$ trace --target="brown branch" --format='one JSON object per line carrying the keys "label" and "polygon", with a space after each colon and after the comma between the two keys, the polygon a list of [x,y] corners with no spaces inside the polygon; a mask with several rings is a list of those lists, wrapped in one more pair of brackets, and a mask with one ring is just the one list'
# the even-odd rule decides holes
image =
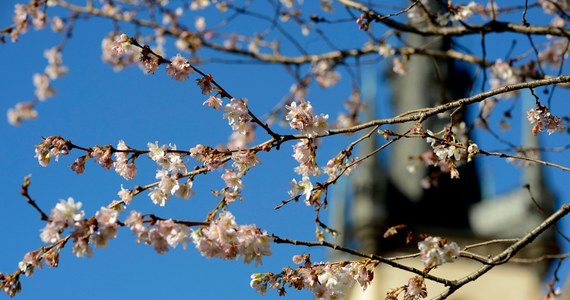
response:
{"label": "brown branch", "polygon": [[548,26],[533,26],[496,21],[496,20],[481,25],[471,24],[467,26],[451,26],[447,27],[433,26],[418,27],[399,22],[384,16],[364,4],[351,0],[339,0],[339,2],[347,7],[353,8],[361,11],[371,16],[374,16],[376,21],[380,22],[389,27],[404,32],[408,32],[426,36],[462,36],[476,34],[498,33],[507,32],[524,34],[529,35],[548,35],[566,37],[570,35],[570,30],[558,27]]}
{"label": "brown branch", "polygon": [[474,281],[492,269],[496,265],[505,263],[511,259],[515,255],[529,244],[550,227],[570,212],[570,204],[563,204],[559,210],[554,213],[542,223],[519,240],[499,254],[490,259],[488,264],[484,265],[478,270],[460,279],[452,281],[448,289],[433,299],[436,300],[441,300],[445,299],[467,283]]}
{"label": "brown branch", "polygon": [[31,175],[27,175],[24,179],[24,181],[21,187],[21,195],[23,195],[26,199],[27,203],[31,205],[40,215],[40,219],[43,221],[49,221],[49,217],[48,216],[37,204],[35,200],[33,200],[29,194],[28,187],[29,187],[31,183],[30,179]]}
{"label": "brown branch", "polygon": [[[426,108],[409,111],[392,118],[375,120],[351,127],[329,130],[329,135],[348,133],[356,132],[373,126],[391,124],[401,123],[424,120],[427,118],[449,110],[475,103],[480,102],[490,97],[513,91],[518,90],[556,84],[570,83],[570,74],[561,76],[514,84],[483,92],[474,96],[459,99],[455,101],[440,105],[430,108]],[[303,135],[296,135],[291,138],[307,138]]]}
{"label": "brown branch", "polygon": [[[204,46],[215,50],[249,57],[266,63],[292,65],[298,65],[309,64],[319,60],[329,60],[338,61],[350,57],[357,57],[371,54],[378,55],[379,46],[368,44],[359,49],[352,49],[338,50],[316,54],[309,54],[297,56],[285,56],[278,53],[271,54],[257,53],[245,50],[234,48],[229,48],[206,39],[200,38],[201,42]],[[116,21],[131,22],[137,25],[156,29],[160,29],[167,34],[177,37],[186,30],[178,28],[167,28],[155,22],[151,21],[138,19],[126,20],[123,15],[119,14],[109,15],[98,9],[79,6],[65,2],[60,2],[59,5],[73,11],[108,18]],[[404,55],[419,55],[432,56],[440,58],[448,58],[475,64],[485,67],[491,65],[492,63],[471,55],[452,50],[442,51],[431,49],[425,49],[409,47],[394,48],[397,53]],[[194,70],[204,76],[206,75],[196,69]]]}
{"label": "brown branch", "polygon": [[451,285],[453,281],[431,275],[421,270],[404,265],[396,262],[391,259],[387,258],[377,255],[364,253],[353,249],[330,243],[325,241],[317,242],[311,242],[295,240],[284,238],[279,237],[274,234],[270,236],[273,238],[273,242],[277,244],[289,244],[298,246],[298,245],[310,247],[325,247],[344,252],[353,255],[364,258],[372,259],[399,269],[413,273],[421,276],[427,279],[446,285]]}
{"label": "brown branch", "polygon": [[488,152],[480,149],[479,153],[488,156],[496,156],[502,158],[511,158],[530,162],[535,163],[541,164],[546,166],[553,167],[566,171],[570,171],[570,167],[566,167],[561,165],[550,162],[535,158],[519,155],[514,155],[498,152]]}

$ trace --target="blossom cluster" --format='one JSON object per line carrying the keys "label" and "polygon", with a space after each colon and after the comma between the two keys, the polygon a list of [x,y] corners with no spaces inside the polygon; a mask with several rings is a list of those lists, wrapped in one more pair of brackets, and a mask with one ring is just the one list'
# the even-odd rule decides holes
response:
{"label": "blossom cluster", "polygon": [[294,171],[302,176],[301,180],[292,179],[290,184],[291,188],[287,194],[293,197],[303,196],[307,205],[319,207],[321,203],[320,198],[325,188],[321,185],[315,187],[311,181],[310,176],[317,176],[324,173],[328,175],[328,180],[332,182],[341,174],[350,175],[353,170],[356,166],[355,162],[356,158],[352,158],[350,152],[344,151],[329,160],[325,166],[320,169],[316,162],[316,140],[312,139],[303,139],[293,146],[294,152],[293,156],[299,164]]}
{"label": "blossom cluster", "polygon": [[[12,42],[16,42],[18,39],[20,34],[26,33],[29,27],[30,23],[33,25],[34,29],[39,30],[44,28],[47,24],[48,18],[45,10],[43,6],[38,3],[34,2],[29,4],[16,4],[14,7],[13,20],[14,24],[14,28],[10,32]],[[48,0],[44,2],[46,6],[52,6],[57,3],[53,0]]]}
{"label": "blossom cluster", "polygon": [[289,195],[294,196],[301,195],[305,195],[305,203],[308,205],[318,205],[318,201],[320,197],[319,193],[313,193],[314,190],[313,185],[310,180],[310,175],[315,176],[320,175],[322,171],[317,164],[316,159],[316,145],[315,147],[316,140],[312,139],[302,139],[293,146],[294,151],[293,158],[300,164],[295,168],[295,172],[302,175],[302,179],[299,181],[292,179],[291,184],[291,190],[289,191]]}
{"label": "blossom cluster", "polygon": [[190,155],[195,158],[198,162],[202,162],[208,170],[213,170],[218,168],[225,162],[224,158],[226,157],[224,153],[206,145],[199,144],[194,147],[190,149]]}
{"label": "blossom cluster", "polygon": [[60,47],[53,47],[44,51],[44,57],[49,61],[43,73],[35,73],[33,76],[33,84],[35,88],[34,92],[36,99],[33,101],[17,103],[15,107],[8,110],[7,115],[9,123],[13,125],[20,125],[22,121],[27,120],[35,119],[38,113],[34,108],[34,104],[38,101],[44,101],[55,95],[55,89],[52,87],[51,82],[67,73],[67,67],[63,66]]}
{"label": "blossom cluster", "polygon": [[[129,157],[129,153],[133,152],[134,150],[127,146],[123,140],[120,140],[115,150],[110,145],[100,146],[94,146],[87,149],[87,154],[79,157],[71,164],[70,168],[78,174],[84,173],[87,159],[91,158],[98,164],[105,169],[109,169],[114,168],[117,174],[128,180],[135,178],[137,174],[137,168],[135,164],[136,154]],[[115,157],[113,161],[113,153]]]}
{"label": "blossom cluster", "polygon": [[113,239],[117,236],[118,222],[118,211],[110,208],[103,207],[97,212],[93,218],[88,219],[84,219],[85,213],[81,210],[82,202],[76,202],[71,197],[66,200],[61,200],[51,211],[49,215],[48,222],[41,232],[40,236],[43,242],[52,244],[59,242],[62,238],[61,234],[68,228],[73,229],[69,236],[74,242],[72,252],[79,257],[92,255],[92,251],[90,244],[100,247],[106,246],[109,240]]}
{"label": "blossom cluster", "polygon": [[136,236],[137,243],[144,243],[153,247],[156,252],[160,254],[164,254],[169,250],[168,246],[175,248],[178,244],[182,244],[182,248],[186,249],[186,245],[190,240],[191,230],[185,225],[176,222],[171,219],[154,221],[150,227],[146,225],[143,215],[136,211],[132,211],[124,223]]}
{"label": "blossom cluster", "polygon": [[430,144],[432,151],[423,154],[421,159],[430,165],[439,166],[441,171],[445,173],[450,173],[451,178],[459,178],[459,173],[457,166],[465,161],[470,162],[479,152],[478,145],[470,141],[465,141],[466,139],[460,134],[455,134],[451,128],[447,128],[444,132],[441,137],[437,137],[442,133],[434,133],[429,130],[424,131],[420,128],[417,128],[418,132],[422,132],[426,137],[426,142]]}
{"label": "blossom cluster", "polygon": [[278,274],[268,273],[258,273],[252,274],[250,283],[251,287],[261,294],[265,294],[268,288],[278,290],[279,295],[284,295],[286,286],[294,288],[298,290],[304,289],[312,292],[315,299],[343,299],[347,289],[353,286],[356,282],[365,290],[371,282],[374,274],[374,270],[378,264],[378,261],[372,260],[319,263],[311,264],[308,253],[304,255],[297,255],[293,257],[293,261],[298,264],[304,264],[295,269],[288,267],[283,268],[282,272]]}
{"label": "blossom cluster", "polygon": [[360,123],[357,116],[367,108],[366,104],[362,101],[359,90],[353,90],[350,96],[344,103],[344,107],[347,109],[348,113],[339,113],[336,123],[336,128],[344,128],[354,126]]}
{"label": "blossom cluster", "polygon": [[191,67],[190,62],[179,54],[171,59],[171,63],[167,65],[166,70],[167,74],[171,76],[174,79],[178,81],[183,81],[187,80],[189,76],[193,71]]}
{"label": "blossom cluster", "polygon": [[322,171],[320,169],[317,164],[316,159],[316,140],[312,139],[302,139],[293,146],[294,153],[293,155],[294,159],[300,164],[295,168],[295,172],[303,176],[307,176],[311,175],[315,176],[320,175]]}
{"label": "blossom cluster", "polygon": [[224,198],[226,203],[234,202],[237,198],[241,198],[241,191],[244,187],[242,179],[246,174],[249,169],[261,163],[260,160],[254,151],[249,151],[245,150],[243,151],[236,151],[232,152],[232,159],[233,161],[231,169],[226,169],[221,176],[225,183],[226,187],[224,190]]}
{"label": "blossom cluster", "polygon": [[[510,63],[502,61],[501,59],[497,59],[490,69],[491,73],[490,84],[491,88],[494,89],[507,85],[518,83],[522,81],[521,77],[516,70]],[[507,98],[512,97],[518,95],[519,91],[513,91],[501,94],[496,96],[498,98]]]}
{"label": "blossom cluster", "polygon": [[9,124],[14,125],[19,125],[25,120],[32,120],[38,117],[38,113],[34,107],[34,102],[18,102],[14,108],[10,108],[7,112],[7,117]]}
{"label": "blossom cluster", "polygon": [[432,236],[426,238],[418,243],[418,247],[420,251],[420,256],[421,260],[426,268],[433,268],[441,265],[445,263],[453,262],[460,254],[460,249],[456,242],[448,242],[448,241],[439,237],[430,237]]}
{"label": "blossom cluster", "polygon": [[[119,150],[115,152],[115,161],[113,164],[115,170],[119,175],[128,180],[135,178],[137,174],[137,169],[134,160],[129,161],[128,154],[129,148],[122,139],[120,140],[117,146],[117,150]],[[127,152],[122,152],[126,150]]]}
{"label": "blossom cluster", "polygon": [[286,119],[292,129],[298,130],[302,133],[306,134],[310,137],[318,135],[326,134],[329,127],[327,121],[329,116],[321,114],[319,115],[315,115],[311,102],[302,100],[298,103],[294,101],[287,105],[285,107],[287,111]]}
{"label": "blossom cluster", "polygon": [[224,107],[224,111],[223,118],[228,120],[228,123],[231,127],[234,132],[238,132],[243,135],[247,134],[247,124],[251,119],[249,115],[249,110],[247,106],[247,99],[240,99],[232,98],[228,104]]}
{"label": "blossom cluster", "polygon": [[262,262],[262,256],[266,256],[271,255],[269,244],[272,240],[271,236],[254,225],[237,225],[235,218],[229,211],[222,211],[216,220],[212,222],[208,226],[192,232],[192,239],[198,251],[205,257],[216,257],[224,259],[230,259],[241,258],[246,264],[255,261],[256,266]]}
{"label": "blossom cluster", "polygon": [[568,2],[560,0],[539,0],[537,2],[543,10],[545,14],[553,15],[553,19],[550,21],[551,26],[560,27],[566,27],[567,20],[561,16],[563,14],[567,14],[570,10],[570,5]]}
{"label": "blossom cluster", "polygon": [[186,173],[188,169],[184,160],[182,154],[176,152],[176,145],[165,146],[167,145],[158,146],[158,142],[147,144],[149,151],[148,156],[162,168],[157,171],[155,176],[159,181],[158,185],[152,189],[149,195],[153,203],[163,206],[165,205],[170,196],[175,195],[186,200],[195,193],[192,191],[193,182],[190,178],[184,183],[179,182],[178,179],[182,174]]}
{"label": "blossom cluster", "polygon": [[[487,19],[493,15],[498,15],[500,11],[498,5],[494,2],[489,2],[489,5],[484,6],[473,1],[466,4],[451,5],[451,1],[445,8],[445,10],[438,10],[436,14],[433,18],[439,25],[444,26],[451,22],[453,23],[464,22],[476,14],[480,15],[482,19]],[[424,13],[427,11],[435,11],[434,7],[430,7],[431,2],[424,0],[419,1],[423,7],[421,9],[419,4],[414,6],[408,11],[407,17],[412,21],[417,22],[417,20],[425,20],[428,16]]]}
{"label": "blossom cluster", "polygon": [[297,181],[296,179],[292,179],[291,184],[290,182],[291,188],[289,192],[288,192],[290,196],[295,197],[299,195],[304,196],[305,200],[304,200],[307,205],[310,206],[319,200],[317,197],[313,197],[313,185],[310,180],[309,176],[303,176],[301,181]]}
{"label": "blossom cluster", "polygon": [[542,105],[537,105],[537,107],[531,108],[527,113],[527,118],[530,123],[533,124],[532,132],[535,137],[539,132],[546,130],[549,135],[557,131],[562,132],[565,127],[561,122],[561,118],[552,115],[547,107]]}
{"label": "blossom cluster", "polygon": [[[160,255],[169,251],[169,247],[175,248],[180,244],[185,250],[190,240],[194,243],[197,249],[203,256],[227,259],[242,258],[247,264],[253,261],[257,264],[261,263],[262,256],[272,255],[268,245],[272,238],[254,225],[238,225],[233,215],[228,211],[221,212],[217,219],[197,230],[190,229],[187,224],[170,219],[162,219],[152,218],[148,221],[144,215],[136,211],[132,211],[123,223],[135,234],[137,243],[142,243],[152,246]],[[93,235],[95,239],[111,228],[116,229],[116,214],[110,214],[110,210],[101,209],[95,217],[100,228],[98,232]]]}
{"label": "blossom cluster", "polygon": [[406,285],[396,288],[389,289],[386,295],[386,300],[398,300],[399,294],[404,293],[404,299],[409,300],[419,300],[427,297],[427,290],[424,278],[419,276],[414,276],[409,279]]}
{"label": "blossom cluster", "polygon": [[340,74],[334,70],[334,65],[332,61],[328,60],[320,60],[312,64],[311,71],[314,75],[317,82],[320,86],[325,88],[330,87],[336,84],[340,79]]}
{"label": "blossom cluster", "polygon": [[57,162],[60,154],[65,155],[69,154],[69,147],[68,142],[59,136],[51,136],[44,138],[41,143],[35,146],[35,156],[41,166],[46,167],[50,162],[53,156]]}
{"label": "blossom cluster", "polygon": [[110,33],[109,35],[104,38],[101,43],[102,54],[101,59],[106,63],[112,66],[115,71],[119,71],[130,65],[137,63],[137,58],[139,54],[136,47],[132,47],[127,36],[125,34],[115,35],[114,33]]}
{"label": "blossom cluster", "polygon": [[356,161],[358,160],[358,157],[351,157],[347,151],[342,151],[340,154],[332,158],[327,162],[326,166],[323,167],[323,171],[329,176],[327,180],[332,181],[342,174],[350,175],[354,169],[357,165]]}

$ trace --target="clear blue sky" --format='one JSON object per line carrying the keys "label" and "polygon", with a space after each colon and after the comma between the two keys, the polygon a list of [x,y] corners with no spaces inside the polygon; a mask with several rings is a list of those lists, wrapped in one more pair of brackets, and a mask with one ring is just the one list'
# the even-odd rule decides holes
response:
{"label": "clear blue sky", "polygon": [[[34,157],[34,145],[40,142],[42,136],[60,135],[82,146],[116,144],[121,139],[134,148],[145,148],[148,141],[157,141],[161,144],[175,143],[180,149],[189,149],[199,143],[215,146],[226,142],[230,129],[220,112],[201,106],[205,98],[191,80],[183,83],[172,81],[161,68],[153,75],[145,75],[136,67],[117,73],[101,62],[100,40],[113,28],[109,22],[94,19],[79,22],[73,36],[63,54],[63,63],[71,69],[68,74],[53,83],[58,95],[37,106],[40,115],[38,119],[13,128],[5,120],[0,122],[0,135],[3,146],[0,151],[0,185],[3,191],[0,213],[0,232],[1,240],[0,272],[13,272],[26,252],[40,247],[39,231],[44,225],[39,216],[18,193],[24,176],[32,174],[31,195],[47,213],[60,199],[71,197],[82,202],[88,216],[114,199],[122,183],[127,188],[154,181],[154,167],[151,162],[140,159],[139,177],[132,182],[126,182],[112,171],[106,171],[89,161],[84,175],[77,176],[68,167],[81,152],[74,152],[45,168],[40,167]],[[75,258],[67,246],[62,252],[60,267],[52,269],[37,270],[33,277],[22,280],[24,290],[17,299],[149,299],[153,298],[170,299],[206,298],[213,299],[259,299],[263,298],[248,286],[250,273],[270,271],[277,272],[284,266],[292,264],[291,255],[310,252],[316,260],[324,258],[324,249],[271,245],[274,255],[265,259],[262,266],[245,265],[240,261],[225,261],[200,257],[191,244],[186,252],[179,247],[162,256],[146,245],[137,245],[130,231],[123,229],[107,249],[96,249],[93,258]],[[292,170],[295,164],[288,144],[282,151],[261,154],[262,165],[251,171],[245,179],[244,202],[229,206],[240,224],[254,223],[271,233],[301,240],[313,240],[313,210],[301,203],[291,204],[276,212],[271,208],[288,197],[289,181],[296,176]],[[17,102],[33,98],[32,73],[43,71],[47,63],[42,54],[44,50],[59,43],[59,36],[31,30],[15,44],[0,45],[0,111],[5,112]],[[288,92],[293,79],[278,66],[216,63],[199,67],[212,75],[234,96],[248,98],[252,110],[260,115],[267,111]],[[198,194],[187,201],[172,199],[164,209],[154,206],[145,194],[137,197],[129,209],[155,213],[160,216],[199,221],[216,203],[209,190],[224,186],[219,173],[215,172],[195,180]],[[329,113],[333,120],[342,108],[340,103],[349,95],[348,84],[326,91],[314,87],[309,97],[318,112]],[[481,160],[486,175],[495,177],[498,192],[519,186],[516,168],[493,159]],[[548,169],[549,180],[563,202],[570,194],[566,187],[569,177],[564,171]],[[9,24],[15,0],[0,2],[0,29]],[[323,159],[341,149],[350,140],[337,138],[323,144]],[[351,25],[333,28],[339,45],[354,37]],[[568,143],[567,135],[554,135],[546,143],[550,146],[559,146]],[[554,102],[556,110],[567,115],[570,105],[562,102],[561,92]],[[559,164],[570,165],[570,160],[566,154],[547,155]],[[302,40],[307,49],[318,49],[314,35]],[[488,55],[505,55],[505,47],[495,47],[491,42]],[[167,44],[168,57],[177,54],[172,44]],[[311,294],[304,292],[293,298],[312,299]],[[270,291],[264,299],[277,299],[276,292]],[[468,46],[477,46],[476,40],[466,40]],[[387,99],[388,94],[379,94],[380,99]],[[241,23],[240,31],[250,29]],[[0,299],[8,297],[2,293]]]}

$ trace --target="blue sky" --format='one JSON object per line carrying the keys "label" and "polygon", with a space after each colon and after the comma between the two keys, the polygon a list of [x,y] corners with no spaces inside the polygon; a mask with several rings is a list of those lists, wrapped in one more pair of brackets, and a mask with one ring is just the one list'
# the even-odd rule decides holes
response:
{"label": "blue sky", "polygon": [[[0,257],[0,272],[13,272],[25,253],[42,246],[38,231],[44,226],[37,214],[18,193],[24,176],[32,174],[31,195],[47,213],[60,199],[71,197],[82,202],[88,216],[114,199],[122,184],[127,188],[154,181],[154,164],[141,160],[139,175],[134,182],[127,182],[112,171],[106,171],[91,162],[87,166],[85,174],[78,176],[68,168],[74,159],[84,153],[74,152],[46,168],[40,167],[34,157],[34,145],[40,142],[42,136],[60,135],[81,146],[116,144],[121,139],[134,148],[145,148],[147,142],[174,143],[181,149],[189,149],[199,143],[215,146],[226,142],[230,129],[220,112],[201,106],[205,98],[191,81],[181,83],[170,79],[162,69],[151,75],[145,75],[138,68],[132,67],[118,73],[101,62],[100,40],[113,28],[110,22],[94,19],[78,23],[71,41],[63,51],[63,63],[70,68],[69,74],[53,82],[58,94],[37,107],[41,116],[36,120],[14,128],[5,121],[0,122],[0,136],[4,146],[0,148],[0,185],[3,191],[0,213],[0,230],[2,253]],[[174,249],[164,255],[158,255],[148,246],[135,244],[135,237],[125,228],[107,249],[96,249],[93,258],[75,258],[68,247],[62,251],[60,266],[54,269],[37,270],[32,278],[23,279],[23,290],[18,299],[102,299],[160,298],[171,299],[203,298],[218,299],[234,298],[257,299],[263,298],[248,286],[250,273],[270,271],[277,272],[284,266],[292,265],[291,256],[300,253],[311,253],[316,261],[324,258],[324,250],[284,245],[271,245],[274,255],[266,258],[262,266],[245,265],[240,261],[226,261],[202,258],[190,244],[188,250]],[[229,206],[240,224],[254,223],[271,233],[301,240],[312,240],[314,236],[313,210],[300,203],[293,203],[278,211],[271,209],[286,198],[291,178],[297,177],[292,170],[295,165],[290,145],[285,145],[283,151],[261,154],[262,165],[250,171],[245,179],[244,201]],[[30,100],[33,96],[32,73],[43,71],[47,63],[42,54],[44,50],[57,44],[60,38],[52,34],[32,30],[20,38],[19,43],[1,45],[0,111],[5,111],[19,101]],[[201,70],[211,74],[234,96],[248,98],[251,109],[260,116],[288,93],[292,78],[281,68],[273,65],[229,64],[214,63],[201,66]],[[206,176],[195,179],[197,195],[188,200],[172,199],[165,208],[156,207],[145,194],[137,197],[130,208],[145,212],[150,210],[161,216],[199,221],[217,202],[208,191],[224,186],[218,171]],[[309,97],[318,112],[329,113],[333,120],[342,109],[341,102],[349,96],[348,84],[325,91],[315,86]],[[520,186],[517,168],[490,157],[481,161],[481,169],[496,180],[496,193]],[[562,170],[548,169],[548,179],[563,202],[570,194],[566,187],[569,176]],[[346,138],[336,137],[323,143],[321,158],[330,157],[350,141]],[[0,28],[8,25],[15,0],[0,3]],[[339,45],[354,37],[351,26],[333,27]],[[565,93],[556,93],[554,104],[560,113],[567,115],[570,105],[560,101]],[[548,146],[561,146],[568,142],[567,135],[558,134],[546,140]],[[570,165],[570,161],[566,154],[550,154],[546,156],[561,165]],[[490,44],[489,57],[504,55],[506,49]],[[318,50],[314,35],[302,40],[305,47]],[[388,96],[385,87],[379,89],[379,100],[386,100]],[[312,299],[308,292],[298,293],[288,290],[299,298]],[[477,47],[477,39],[465,39],[464,44]],[[167,48],[168,57],[177,53],[171,43]],[[238,23],[239,29],[247,31],[250,25]],[[278,298],[271,290],[264,299]],[[514,133],[509,137],[516,141],[519,135]],[[502,148],[498,144],[489,143],[490,147]],[[513,132],[520,128],[513,122]]]}

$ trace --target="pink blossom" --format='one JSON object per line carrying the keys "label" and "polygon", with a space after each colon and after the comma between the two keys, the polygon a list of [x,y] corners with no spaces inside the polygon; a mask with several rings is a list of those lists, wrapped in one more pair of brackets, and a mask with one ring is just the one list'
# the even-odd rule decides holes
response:
{"label": "pink blossom", "polygon": [[165,158],[167,149],[167,145],[158,146],[158,142],[152,143],[148,142],[150,143],[146,143],[149,150],[148,155],[150,158],[156,162],[162,162]]}
{"label": "pink blossom", "polygon": [[136,63],[138,61],[138,57],[130,46],[124,45],[120,42],[122,39],[119,35],[118,37],[113,33],[112,33],[106,37],[102,40],[101,46],[102,50],[102,60],[107,63],[113,66],[114,70],[117,71],[121,70],[128,65]]}
{"label": "pink blossom", "polygon": [[191,230],[186,226],[175,222],[171,219],[166,220],[160,220],[156,222],[156,228],[158,233],[163,237],[167,244],[173,248],[177,247],[178,244],[182,244],[184,249],[186,249],[186,245],[190,240],[190,236]]}
{"label": "pink blossom", "polygon": [[231,150],[235,150],[247,148],[248,145],[252,143],[255,139],[255,127],[251,124],[245,124],[240,131],[233,131],[229,138],[229,140],[227,144],[227,148]]}
{"label": "pink blossom", "polygon": [[84,239],[80,239],[75,242],[72,248],[72,253],[76,255],[78,257],[89,257],[93,256],[93,251],[91,247],[89,245],[88,241]]}
{"label": "pink blossom", "polygon": [[[180,153],[170,152],[167,155],[166,169],[172,173],[186,173],[187,171],[187,167]],[[172,150],[176,150],[176,146],[172,144],[171,149]]]}
{"label": "pink blossom", "polygon": [[393,65],[393,69],[392,67],[393,72],[399,75],[406,75],[407,71],[405,65],[399,57],[395,57],[392,61]]}
{"label": "pink blossom", "polygon": [[316,80],[318,84],[322,87],[329,87],[335,85],[340,79],[340,74],[334,70],[334,66],[332,61],[326,60],[319,60],[318,62],[314,63],[311,68],[311,72],[316,76]]}
{"label": "pink blossom", "polygon": [[157,188],[155,188],[149,193],[149,197],[150,197],[153,203],[161,206],[165,206],[167,200],[169,196],[161,189]]}
{"label": "pink blossom", "polygon": [[424,279],[422,277],[418,276],[413,276],[415,277],[410,278],[407,284],[406,289],[406,293],[405,291],[406,297],[404,298],[411,300],[418,300],[427,297],[427,291]]}
{"label": "pink blossom", "polygon": [[61,239],[60,234],[60,230],[62,229],[60,225],[50,222],[41,230],[40,239],[45,243],[54,243]]}
{"label": "pink blossom", "polygon": [[234,170],[233,169],[229,169],[225,171],[225,172],[221,177],[225,182],[226,186],[232,190],[235,191],[239,189],[243,189],[243,183],[241,179],[242,174],[238,173]]}
{"label": "pink blossom", "polygon": [[148,240],[148,228],[144,226],[143,219],[142,215],[139,213],[135,211],[131,211],[131,212],[128,218],[124,222],[126,226],[128,226],[131,231],[135,234],[137,238],[136,242],[138,243],[145,242]]}
{"label": "pink blossom", "polygon": [[224,108],[224,113],[223,118],[228,120],[229,125],[231,126],[233,130],[245,134],[246,126],[247,122],[250,121],[249,112],[247,105],[247,99],[240,99],[232,98],[228,104]]}
{"label": "pink blossom", "polygon": [[187,199],[195,194],[192,188],[193,184],[193,182],[189,180],[188,180],[186,184],[179,184],[179,187],[177,191],[176,192],[176,196],[186,200]]}
{"label": "pink blossom", "polygon": [[459,246],[454,242],[449,243],[445,240],[438,237],[428,237],[422,241],[418,243],[418,247],[420,251],[420,257],[426,268],[432,268],[441,265],[445,263],[452,262],[459,256],[460,252]]}
{"label": "pink blossom", "polygon": [[85,165],[87,157],[85,156],[80,156],[71,164],[70,168],[79,175],[83,173],[85,170]]}
{"label": "pink blossom", "polygon": [[256,165],[260,164],[260,160],[256,154],[252,151],[237,151],[232,153],[233,162],[232,166],[238,170],[238,172],[243,174],[252,167],[256,166]]}
{"label": "pink blossom", "polygon": [[192,10],[198,10],[203,9],[207,7],[211,4],[210,1],[211,0],[193,0],[190,6],[191,11]]}
{"label": "pink blossom", "polygon": [[395,50],[392,48],[390,44],[386,43],[381,43],[378,48],[378,52],[382,57],[387,58],[392,56],[395,54]]}
{"label": "pink blossom", "polygon": [[23,259],[18,265],[19,269],[28,277],[32,276],[33,272],[35,268],[41,268],[43,267],[43,263],[41,259],[40,250],[36,250],[28,252],[24,255]]}
{"label": "pink blossom", "polygon": [[268,287],[283,292],[283,289],[288,286],[297,289],[305,289],[311,291],[315,299],[343,299],[345,291],[358,283],[364,291],[373,279],[374,268],[378,265],[378,261],[371,260],[334,262],[311,264],[309,255],[298,255],[294,258],[297,262],[304,263],[296,269],[286,268],[279,274],[267,273],[259,273],[251,275],[251,279],[250,286],[260,293],[265,293]]}
{"label": "pink blossom", "polygon": [[307,140],[302,140],[293,146],[294,152],[293,156],[298,163],[299,161],[299,166],[295,168],[295,172],[299,174],[304,176],[313,175],[320,175],[321,171],[316,162],[315,153],[313,145]]}
{"label": "pink blossom", "polygon": [[[500,59],[497,59],[494,64],[490,69],[492,77],[490,80],[490,85],[492,89],[499,88],[503,86],[512,84],[519,83],[521,80],[520,76],[516,73],[515,69],[508,63],[504,62]],[[506,93],[495,96],[498,98],[506,98],[516,96],[518,93],[518,91],[513,91]]]}
{"label": "pink blossom", "polygon": [[221,109],[222,103],[223,105],[222,99],[216,96],[211,96],[205,101],[204,101],[203,105],[206,105],[218,110]]}
{"label": "pink blossom", "polygon": [[51,21],[51,27],[54,32],[58,33],[63,31],[65,24],[63,20],[59,17],[55,16],[57,17],[53,17]]}
{"label": "pink blossom", "polygon": [[171,175],[168,171],[164,170],[159,170],[156,174],[155,178],[160,180],[160,181],[158,185],[158,189],[160,189],[166,194],[174,195],[179,187],[177,179]]}
{"label": "pink blossom", "polygon": [[168,75],[169,75],[174,79],[178,81],[184,81],[188,79],[189,74],[193,72],[190,62],[179,54],[171,59],[171,63],[166,67],[166,71]]}
{"label": "pink blossom", "polygon": [[135,178],[137,174],[137,170],[136,166],[133,162],[129,162],[127,156],[128,152],[121,152],[123,151],[127,151],[130,149],[122,139],[117,146],[117,150],[121,150],[116,152],[115,153],[115,157],[116,161],[112,163],[115,169],[115,170],[119,175],[128,180]]}
{"label": "pink blossom", "polygon": [[121,190],[117,193],[120,198],[121,201],[127,205],[131,203],[133,195],[132,194],[130,190],[126,189],[125,190],[121,184]]}
{"label": "pink blossom", "polygon": [[112,152],[111,148],[107,146],[103,147],[99,146],[94,146],[89,153],[89,154],[94,160],[94,161],[100,165],[105,169],[110,169],[114,164],[113,160],[112,159]]}
{"label": "pink blossom", "polygon": [[50,221],[56,224],[64,224],[68,226],[73,226],[77,222],[83,219],[84,215],[84,211],[80,210],[82,206],[82,202],[75,202],[73,198],[69,197],[66,201],[62,199],[55,207],[51,212],[49,217]]}
{"label": "pink blossom", "polygon": [[95,218],[99,227],[113,227],[117,226],[118,215],[118,211],[104,207],[100,207],[102,208],[96,213]]}
{"label": "pink blossom", "polygon": [[131,45],[131,41],[129,37],[125,34],[123,33],[116,37],[114,41],[113,40],[112,50],[117,54],[115,55],[120,56],[126,54],[130,49]]}
{"label": "pink blossom", "polygon": [[35,146],[35,157],[37,157],[38,161],[41,166],[46,167],[49,163],[53,156],[57,162],[60,154],[66,155],[70,152],[66,141],[58,136],[51,136],[46,138],[39,144]]}
{"label": "pink blossom", "polygon": [[548,134],[551,134],[557,131],[562,132],[565,127],[561,122],[561,118],[552,115],[547,107],[542,105],[538,105],[537,107],[530,109],[527,113],[527,118],[530,123],[534,125],[532,129],[532,133],[536,136],[540,132],[547,130]]}
{"label": "pink blossom", "polygon": [[37,73],[33,75],[33,83],[35,87],[35,94],[37,98],[41,101],[45,101],[46,99],[54,96],[55,94],[55,90],[51,87],[50,82],[49,76],[46,74],[39,74]]}
{"label": "pink blossom", "polygon": [[262,256],[272,255],[269,247],[270,237],[254,225],[238,225],[235,221],[234,217],[229,211],[222,211],[215,221],[211,222],[209,226],[193,232],[192,237],[197,249],[203,256],[210,257],[217,257],[225,259],[232,259],[240,257],[247,263],[255,261],[256,265],[260,263]]}
{"label": "pink blossom", "polygon": [[32,120],[36,118],[38,114],[34,107],[33,102],[18,102],[14,108],[10,108],[7,112],[7,116],[9,124],[14,125],[19,125],[25,120]]}
{"label": "pink blossom", "polygon": [[311,182],[309,177],[307,176],[303,176],[302,180],[298,182],[294,179],[292,179],[291,184],[290,182],[291,188],[289,192],[288,192],[290,196],[295,196],[299,195],[304,196],[306,204],[310,206],[310,202],[309,202],[313,188],[313,184]]}
{"label": "pink blossom", "polygon": [[68,68],[63,65],[61,55],[61,51],[60,47],[53,47],[44,51],[44,56],[48,61],[48,65],[45,69],[44,73],[52,80],[56,79],[64,75],[68,72]]}
{"label": "pink blossom", "polygon": [[475,2],[471,1],[466,5],[459,5],[456,9],[455,13],[451,19],[453,21],[465,21],[475,13],[477,8],[477,4]]}
{"label": "pink blossom", "polygon": [[295,102],[291,102],[291,104],[285,107],[288,111],[286,118],[289,122],[290,127],[297,130],[301,131],[303,133],[307,133],[309,137],[322,134],[326,134],[329,127],[327,123],[328,115],[316,115],[314,114],[312,105],[307,101],[302,101],[298,104]]}

